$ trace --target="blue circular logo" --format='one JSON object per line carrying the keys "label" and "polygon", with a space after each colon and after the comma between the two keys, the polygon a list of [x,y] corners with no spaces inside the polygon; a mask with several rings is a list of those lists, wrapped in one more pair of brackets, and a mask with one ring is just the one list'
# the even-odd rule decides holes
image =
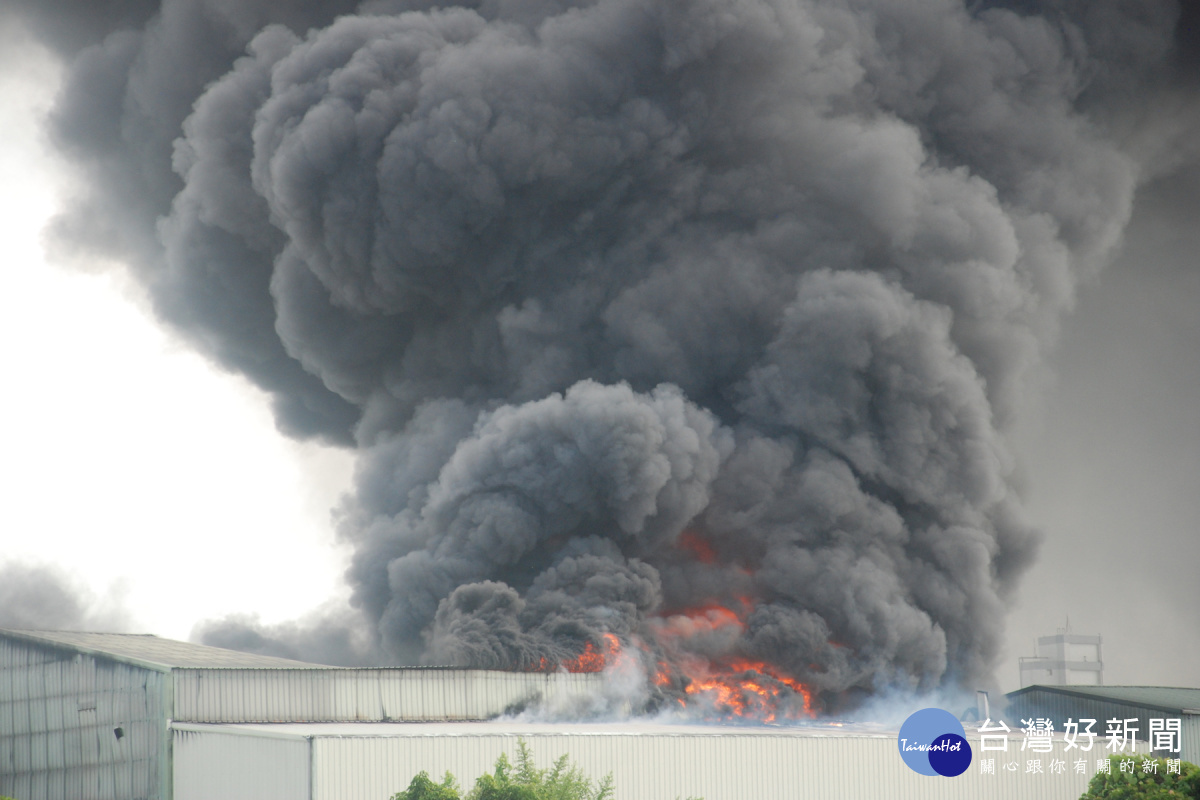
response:
{"label": "blue circular logo", "polygon": [[969,767],[972,757],[971,748],[965,738],[965,731],[960,721],[951,713],[939,708],[925,708],[910,715],[902,726],[898,738],[899,751],[906,764],[916,772],[924,775],[953,777],[961,774]]}

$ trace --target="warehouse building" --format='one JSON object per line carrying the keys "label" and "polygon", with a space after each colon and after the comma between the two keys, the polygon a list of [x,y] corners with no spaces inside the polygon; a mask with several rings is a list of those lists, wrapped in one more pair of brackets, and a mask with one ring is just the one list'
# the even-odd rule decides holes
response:
{"label": "warehouse building", "polygon": [[[190,723],[302,723],[481,720],[536,702],[549,701],[594,690],[596,676],[447,669],[348,669],[322,666],[137,635],[61,632],[0,631],[0,794],[24,800],[164,800],[175,796],[175,726]],[[221,769],[218,761],[205,768]]]}
{"label": "warehouse building", "polygon": [[[518,741],[525,742],[542,768],[565,754],[590,777],[613,776],[618,800],[672,800],[694,796],[714,800],[827,800],[831,798],[886,798],[898,800],[1030,800],[1076,798],[1082,794],[1093,771],[1051,773],[1047,757],[1042,774],[1027,774],[1018,736],[1012,738],[1005,758],[1021,764],[1018,772],[1006,773],[1001,762],[994,773],[981,773],[976,764],[957,778],[928,777],[911,771],[897,754],[896,732],[852,726],[819,725],[796,727],[690,725],[647,722],[552,724],[497,722],[365,725],[176,725],[176,800],[387,800],[422,770],[438,778],[448,770],[467,788],[477,775],[490,771],[499,753],[514,759]],[[968,740],[978,753],[980,738],[968,730]],[[273,766],[269,776],[259,771],[265,762]],[[259,775],[257,785],[246,782],[248,775]]]}
{"label": "warehouse building", "polygon": [[438,777],[449,769],[465,785],[490,768],[502,751],[512,757],[523,740],[543,767],[565,753],[593,778],[612,773],[620,800],[657,800],[701,795],[708,800],[788,800],[835,797],[944,798],[1069,798],[1081,795],[1093,771],[1054,770],[1048,754],[1045,769],[1029,774],[1017,731],[1008,736],[991,735],[990,751],[976,729],[966,729],[976,761],[958,778],[929,777],[912,772],[898,755],[896,731],[869,725],[727,726],[636,721],[560,724],[524,722],[502,714],[544,702],[560,705],[595,695],[602,687],[601,675],[538,674],[449,669],[341,669],[229,651],[146,636],[0,630],[0,794],[23,800],[386,800],[422,770]]}
{"label": "warehouse building", "polygon": [[1055,686],[1035,685],[1008,694],[1007,716],[1012,719],[1046,718],[1060,726],[1068,720],[1096,720],[1095,728],[1101,741],[1105,738],[1109,720],[1120,721],[1122,728],[1137,729],[1136,738],[1154,748],[1159,757],[1181,758],[1185,761],[1200,764],[1200,689],[1144,686]]}

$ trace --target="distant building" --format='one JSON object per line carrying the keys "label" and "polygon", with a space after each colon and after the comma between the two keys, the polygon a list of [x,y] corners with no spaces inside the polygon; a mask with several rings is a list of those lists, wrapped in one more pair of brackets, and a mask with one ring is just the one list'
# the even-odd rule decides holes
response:
{"label": "distant building", "polygon": [[[1094,720],[1095,748],[1102,756],[1114,752],[1105,748],[1110,719],[1124,728],[1136,729],[1136,740],[1150,744],[1158,757],[1177,758],[1200,764],[1200,688],[1179,688],[1144,686],[1031,686],[1008,694],[1008,705],[1005,716],[1010,722],[1040,717],[1050,719],[1060,732],[1067,721]],[[1178,732],[1170,730],[1176,726],[1166,724],[1166,720],[1177,720]],[[1161,735],[1151,736],[1157,727]]]}
{"label": "distant building", "polygon": [[1034,685],[1081,686],[1103,686],[1103,662],[1100,636],[1072,634],[1069,626],[1052,636],[1038,637],[1035,657],[1023,657],[1019,658],[1020,684],[1022,688]]}

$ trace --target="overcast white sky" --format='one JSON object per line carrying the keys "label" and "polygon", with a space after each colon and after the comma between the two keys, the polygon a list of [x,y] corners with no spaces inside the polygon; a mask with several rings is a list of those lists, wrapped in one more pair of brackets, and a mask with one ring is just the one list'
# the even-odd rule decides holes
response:
{"label": "overcast white sky", "polygon": [[1033,398],[1016,446],[1027,475],[1028,512],[1047,534],[1041,558],[1025,578],[1019,603],[1009,619],[1010,660],[999,676],[1006,685],[1017,681],[1016,655],[1033,655],[1033,638],[1054,633],[1069,616],[1073,632],[1103,635],[1106,683],[1200,686],[1200,577],[1200,291],[1200,171],[1191,170],[1147,187],[1140,193],[1121,256],[1097,280],[1083,289],[1075,313],[1066,319],[1060,345],[1050,357],[1051,383],[1040,398]]}
{"label": "overcast white sky", "polygon": [[[0,361],[4,366],[0,507],[4,508],[0,548],[3,558],[59,565],[87,583],[96,595],[126,604],[140,630],[185,639],[197,620],[230,612],[253,611],[272,621],[290,619],[337,592],[344,555],[334,547],[330,511],[349,480],[351,459],[344,452],[295,442],[277,434],[263,396],[242,379],[221,373],[163,332],[140,306],[134,286],[112,270],[87,274],[46,264],[38,235],[66,184],[40,139],[38,119],[51,101],[58,73],[52,59],[10,39],[1,48],[25,47],[25,57],[11,58],[0,76],[0,241],[4,242],[5,293],[0,321]],[[290,553],[285,568],[274,555]]]}
{"label": "overcast white sky", "polygon": [[[0,49],[26,48],[0,71],[0,229],[7,282],[0,336],[5,374],[0,542],[2,558],[60,565],[101,595],[129,607],[140,630],[184,639],[198,620],[234,611],[255,612],[270,622],[294,617],[337,593],[345,555],[335,545],[329,511],[349,482],[350,455],[278,436],[263,398],[239,378],[221,374],[159,329],[138,304],[135,292],[112,271],[88,275],[45,264],[38,233],[67,186],[39,137],[37,119],[51,101],[58,72],[49,57],[10,37]],[[1049,364],[1053,378],[1031,406],[1015,443],[1026,472],[1030,516],[1047,534],[1042,560],[1027,576],[1010,620],[1009,649],[999,675],[1004,690],[1017,688],[1017,656],[1032,654],[1034,637],[1052,633],[1069,618],[1074,631],[1104,635],[1107,683],[1200,685],[1200,579],[1200,322],[1199,205],[1195,177],[1157,186],[1142,199],[1122,258],[1084,293]],[[286,568],[266,555],[283,549],[290,553]]]}

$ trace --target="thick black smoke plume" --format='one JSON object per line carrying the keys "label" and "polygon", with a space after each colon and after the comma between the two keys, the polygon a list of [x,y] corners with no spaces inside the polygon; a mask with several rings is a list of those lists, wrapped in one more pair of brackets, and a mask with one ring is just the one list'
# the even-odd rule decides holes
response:
{"label": "thick black smoke plume", "polygon": [[1176,89],[1178,7],[1164,0],[996,3],[943,0],[484,0],[472,3],[170,0],[82,5],[62,19],[16,4],[72,63],[51,124],[58,143],[90,179],[90,191],[54,225],[61,252],[100,253],[130,263],[165,319],[204,352],[272,394],[280,429],[360,448],[355,491],[341,510],[341,533],[356,551],[348,577],[371,644],[363,651],[326,619],[270,632],[243,618],[205,626],[206,640],[308,657],[536,668],[601,650],[607,633],[665,672],[663,691],[683,691],[686,674],[755,662],[808,685],[825,708],[886,687],[923,688],[986,681],[998,653],[1006,603],[1038,540],[1023,522],[1004,436],[1029,374],[1083,276],[1098,270],[1118,242],[1139,178],[1169,162],[1184,125],[1147,126],[1141,112]]}

